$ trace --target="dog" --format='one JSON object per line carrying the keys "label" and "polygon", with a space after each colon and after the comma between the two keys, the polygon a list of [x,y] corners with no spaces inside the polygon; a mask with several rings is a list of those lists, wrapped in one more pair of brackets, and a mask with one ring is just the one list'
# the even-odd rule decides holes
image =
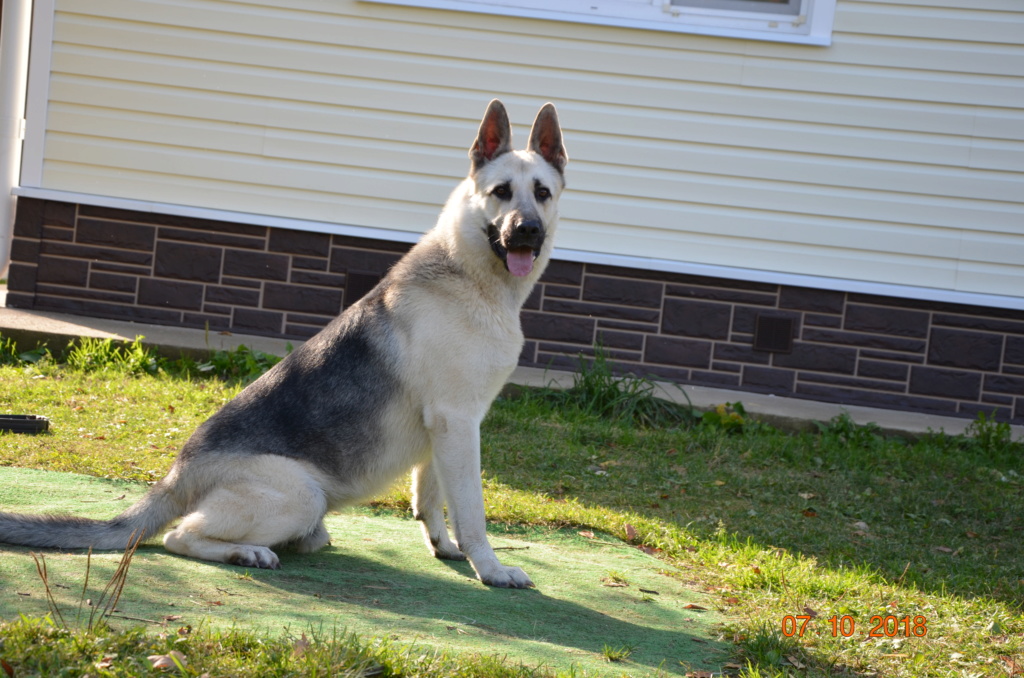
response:
{"label": "dog", "polygon": [[[0,513],[0,542],[37,547],[123,549],[182,518],[163,538],[165,549],[177,554],[250,568],[280,568],[276,547],[311,553],[331,542],[323,520],[326,512],[369,499],[412,469],[413,514],[420,523],[430,552],[437,558],[469,561],[481,582],[494,587],[525,588],[534,584],[521,568],[501,565],[487,539],[481,479],[480,423],[517,363],[524,341],[518,313],[550,259],[567,156],[555,107],[548,102],[538,112],[525,150],[512,150],[510,122],[501,101],[490,102],[469,153],[470,173],[452,192],[435,225],[387,274],[376,287],[200,425],[185,444],[169,471],[140,501],[113,519],[102,521],[69,516]],[[444,507],[455,536],[450,538]]]}

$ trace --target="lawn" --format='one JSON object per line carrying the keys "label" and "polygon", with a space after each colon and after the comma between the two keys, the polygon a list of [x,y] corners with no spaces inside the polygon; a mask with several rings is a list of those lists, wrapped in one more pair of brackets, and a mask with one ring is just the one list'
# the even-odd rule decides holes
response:
{"label": "lawn", "polygon": [[[608,407],[608,375],[597,373],[568,394],[516,389],[497,400],[482,430],[485,497],[490,520],[511,524],[555,526],[618,537],[684,571],[687,584],[708,593],[727,620],[715,638],[732,645],[733,655],[714,672],[745,676],[1024,676],[1024,446],[1011,441],[1006,425],[980,418],[968,437],[932,435],[915,440],[884,437],[843,417],[820,425],[815,433],[787,433],[747,419],[736,404],[698,418],[683,410],[644,406],[643,382],[626,383],[637,398]],[[57,359],[0,347],[0,413],[44,412],[62,424],[45,436],[0,435],[0,465],[75,472],[108,478],[151,481],[163,475],[192,429],[238,391],[241,381],[273,361],[254,354],[224,355],[205,364],[171,364],[97,343]],[[78,666],[68,675],[134,675],[114,663],[100,667],[95,656],[145,657],[188,646],[187,675],[548,675],[499,657],[409,651],[401,642],[348,636],[327,638],[303,645],[302,639],[261,637],[250,632],[194,631],[188,637],[124,627],[67,630],[40,619],[7,619],[0,628],[0,657],[20,675],[49,674],[47,667]],[[375,507],[407,512],[410,500],[404,486],[376,500]]]}

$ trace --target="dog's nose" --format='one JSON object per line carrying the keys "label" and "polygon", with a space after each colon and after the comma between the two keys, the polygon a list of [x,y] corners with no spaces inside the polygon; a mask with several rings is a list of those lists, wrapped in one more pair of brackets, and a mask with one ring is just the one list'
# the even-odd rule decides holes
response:
{"label": "dog's nose", "polygon": [[542,229],[542,223],[538,220],[534,219],[532,220],[526,220],[520,223],[516,228],[516,233],[521,236],[533,237],[539,235]]}

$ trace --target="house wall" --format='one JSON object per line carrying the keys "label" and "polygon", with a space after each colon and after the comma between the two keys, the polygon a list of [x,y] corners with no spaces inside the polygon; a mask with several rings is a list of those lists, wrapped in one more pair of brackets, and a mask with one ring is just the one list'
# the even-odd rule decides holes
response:
{"label": "house wall", "polygon": [[[616,267],[554,260],[521,313],[526,340],[521,364],[574,368],[580,354],[592,354],[594,342],[602,343],[618,369],[675,381],[832,402],[970,417],[982,411],[1016,423],[1024,423],[1024,312]],[[225,331],[306,338],[367,291],[408,247],[400,243],[23,198],[19,201],[8,302],[10,306]],[[792,320],[791,350],[776,353],[754,347],[759,316]]]}
{"label": "house wall", "polygon": [[453,183],[467,170],[466,148],[488,98],[504,98],[521,140],[539,104],[550,98],[560,106],[571,161],[558,246],[563,258],[677,272],[715,273],[749,281],[778,282],[799,275],[811,286],[1024,309],[1024,192],[1021,179],[1024,162],[1024,11],[1017,0],[843,0],[838,3],[833,46],[822,48],[332,0],[222,2],[162,0],[38,0],[41,8],[52,2],[52,47],[37,44],[35,76],[23,188],[29,195],[74,201],[117,198],[230,212],[249,224],[267,216],[290,219],[297,229],[340,234],[355,226],[386,230],[383,238],[412,240],[430,226]]}
{"label": "house wall", "polygon": [[[36,0],[28,124],[8,301],[13,306],[279,336],[305,338],[367,289],[435,219],[439,206],[467,167],[466,149],[488,98],[504,99],[521,141],[541,101],[557,101],[570,155],[555,262],[524,311],[524,364],[566,366],[600,340],[622,368],[680,381],[845,403],[971,416],[983,409],[1024,424],[1024,45],[1024,11],[1017,0],[840,0],[832,47],[820,48],[328,0],[217,2],[206,0]],[[793,321],[781,351],[755,350],[758,317]]]}

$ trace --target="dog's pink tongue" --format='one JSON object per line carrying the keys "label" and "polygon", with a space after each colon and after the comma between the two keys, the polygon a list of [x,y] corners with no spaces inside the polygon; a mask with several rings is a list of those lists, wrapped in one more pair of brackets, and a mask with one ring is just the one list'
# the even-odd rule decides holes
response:
{"label": "dog's pink tongue", "polygon": [[506,262],[508,269],[512,275],[519,277],[523,277],[531,273],[533,266],[533,253],[531,248],[519,248],[507,251]]}

